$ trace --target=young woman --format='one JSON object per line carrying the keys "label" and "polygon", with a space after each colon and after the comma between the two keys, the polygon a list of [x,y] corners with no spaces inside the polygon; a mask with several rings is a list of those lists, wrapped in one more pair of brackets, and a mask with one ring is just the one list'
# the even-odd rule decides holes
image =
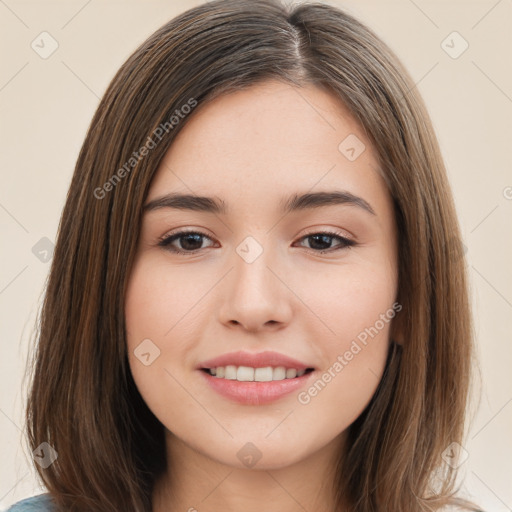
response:
{"label": "young woman", "polygon": [[457,454],[463,439],[472,357],[472,328],[458,223],[440,151],[427,112],[411,78],[387,46],[355,18],[331,6],[313,2],[287,8],[273,0],[215,0],[185,12],[160,28],[121,66],[100,103],[79,156],[63,214],[44,303],[27,416],[30,446],[47,494],[18,503],[10,510],[103,511],[244,511],[401,512],[446,510],[450,506],[479,510],[456,496]]}

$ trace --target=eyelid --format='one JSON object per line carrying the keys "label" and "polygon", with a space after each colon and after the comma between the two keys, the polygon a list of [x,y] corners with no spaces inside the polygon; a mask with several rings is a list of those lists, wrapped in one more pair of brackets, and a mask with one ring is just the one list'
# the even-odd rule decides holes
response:
{"label": "eyelid", "polygon": [[[356,237],[346,229],[342,230],[339,228],[333,228],[329,227],[325,228],[319,227],[315,227],[311,228],[308,228],[308,231],[297,238],[302,238],[316,234],[329,234],[339,236],[351,241],[356,242]],[[205,228],[183,228],[177,228],[174,230],[167,232],[162,236],[158,237],[159,242],[177,234],[184,234],[188,233],[199,234],[212,240],[213,238],[211,235],[202,230]]]}
{"label": "eyelid", "polygon": [[203,228],[188,228],[184,227],[186,228],[177,228],[173,230],[167,232],[163,235],[159,237],[158,236],[158,240],[165,240],[172,236],[179,234],[186,234],[190,233],[195,234],[199,234],[209,238],[213,238],[210,235],[203,231]]}
{"label": "eyelid", "polygon": [[356,242],[356,237],[349,231],[345,229],[338,228],[332,227],[320,227],[316,226],[312,228],[309,228],[304,235],[301,235],[301,238],[305,236],[310,236],[315,234],[324,233],[328,233],[332,235],[335,235],[340,237],[351,241]]}

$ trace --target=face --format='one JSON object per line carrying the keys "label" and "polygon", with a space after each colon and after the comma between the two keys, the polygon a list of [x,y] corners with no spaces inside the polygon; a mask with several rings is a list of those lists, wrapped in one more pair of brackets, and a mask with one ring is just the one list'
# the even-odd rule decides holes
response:
{"label": "face", "polygon": [[397,274],[396,229],[391,199],[378,167],[377,156],[361,128],[332,94],[313,86],[298,88],[279,82],[270,81],[219,97],[197,109],[172,144],[154,178],[147,197],[136,260],[130,274],[125,305],[129,361],[134,380],[147,405],[166,428],[168,445],[185,445],[215,461],[240,468],[259,458],[257,468],[277,468],[297,463],[335,444],[368,404],[382,377],[389,345],[392,320],[396,312]]}

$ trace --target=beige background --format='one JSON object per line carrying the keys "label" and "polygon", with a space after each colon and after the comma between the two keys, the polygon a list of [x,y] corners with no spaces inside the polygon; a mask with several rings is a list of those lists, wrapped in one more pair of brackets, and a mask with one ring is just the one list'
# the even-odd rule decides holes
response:
{"label": "beige background", "polygon": [[[32,332],[49,266],[34,255],[31,248],[44,237],[54,241],[72,170],[88,125],[99,100],[115,71],[141,41],[173,16],[200,3],[193,1],[99,1],[0,0],[0,24],[2,63],[0,72],[1,156],[0,216],[2,245],[0,270],[1,353],[0,362],[0,508],[40,491],[29,457],[21,444],[24,396],[22,381],[29,338]],[[386,1],[329,1],[346,9],[368,24],[392,47],[411,72],[432,116],[449,172],[462,227],[470,274],[482,375],[482,395],[464,446],[470,456],[462,466],[465,494],[476,498],[487,511],[512,510],[512,387],[511,383],[512,351],[512,236],[512,180],[510,152],[512,140],[512,4],[511,0],[452,1],[408,0]],[[43,60],[30,45],[45,30],[58,42],[58,50]],[[440,45],[455,30],[470,44],[467,50],[455,60]],[[448,40],[454,51],[461,48],[461,39]]]}

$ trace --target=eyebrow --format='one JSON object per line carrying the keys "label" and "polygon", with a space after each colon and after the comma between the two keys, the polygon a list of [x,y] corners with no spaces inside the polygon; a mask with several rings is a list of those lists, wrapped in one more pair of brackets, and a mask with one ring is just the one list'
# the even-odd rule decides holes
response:
{"label": "eyebrow", "polygon": [[[356,206],[373,215],[376,215],[374,210],[366,200],[347,191],[331,191],[327,192],[321,192],[298,194],[294,194],[288,198],[282,198],[280,204],[282,213],[286,214],[291,212],[336,205],[345,205]],[[147,203],[144,207],[145,212],[153,211],[162,208],[170,208],[184,210],[188,210],[218,214],[227,214],[228,210],[226,203],[221,198],[213,197],[199,196],[190,194],[170,193],[155,199]]]}

